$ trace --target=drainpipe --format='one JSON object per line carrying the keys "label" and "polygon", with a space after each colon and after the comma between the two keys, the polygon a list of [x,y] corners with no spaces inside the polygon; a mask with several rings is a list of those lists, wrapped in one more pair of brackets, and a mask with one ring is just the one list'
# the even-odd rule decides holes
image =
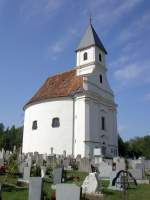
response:
{"label": "drainpipe", "polygon": [[75,95],[76,93],[75,92],[71,92],[69,96],[72,98],[73,102],[73,121],[72,134],[72,156],[74,156],[75,142]]}

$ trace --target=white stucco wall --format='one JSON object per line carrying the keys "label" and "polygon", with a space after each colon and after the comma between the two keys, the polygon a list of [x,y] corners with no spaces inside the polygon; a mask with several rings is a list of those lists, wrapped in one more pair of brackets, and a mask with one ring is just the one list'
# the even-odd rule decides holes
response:
{"label": "white stucco wall", "polygon": [[[116,112],[114,109],[110,109],[110,107],[106,105],[99,101],[96,102],[95,100],[88,98],[88,100],[85,105],[86,105],[85,110],[88,109],[89,111],[89,117],[88,115],[84,116],[86,117],[86,127],[90,128],[89,129],[89,131],[86,131],[86,135],[85,139],[86,143],[86,147],[85,152],[86,150],[86,156],[91,155],[93,155],[93,152],[94,148],[99,148],[103,146],[107,147],[106,148],[106,155],[104,156],[113,157],[114,155],[114,151],[117,147],[118,146],[117,141],[117,128],[116,123],[117,125],[116,116]],[[101,117],[105,117],[105,121],[106,129],[104,130],[101,129]],[[103,142],[105,142],[105,145],[103,145]]]}
{"label": "white stucco wall", "polygon": [[[77,54],[77,58],[76,65],[78,66],[85,65],[90,63],[95,62],[98,64],[106,65],[105,64],[105,53],[97,47],[92,46],[92,47],[82,50],[78,51]],[[83,57],[85,56],[83,56],[86,51],[88,56],[86,61],[85,59],[84,61]],[[99,54],[101,54],[101,56],[102,60],[100,62],[99,58]]]}
{"label": "white stucco wall", "polygon": [[74,126],[75,130],[75,145],[74,154],[76,157],[79,153],[83,158],[85,155],[85,142],[84,144],[85,138],[85,100],[84,96],[79,96],[81,97],[77,97],[75,101],[75,128]]}
{"label": "white stucco wall", "polygon": [[[32,152],[37,151],[40,153],[50,153],[50,148],[53,147],[54,149],[54,153],[59,154],[63,153],[64,150],[66,150],[68,154],[72,154],[72,145],[73,123],[73,103],[72,99],[64,99],[60,98],[58,101],[58,99],[54,99],[48,102],[45,102],[33,105],[26,108],[25,112],[24,127],[23,148],[23,152]],[[52,119],[56,117],[59,117],[60,121],[60,127],[54,128],[53,129],[51,125],[52,123]],[[36,130],[32,130],[32,124],[34,120],[37,120],[38,124],[38,129]]]}
{"label": "white stucco wall", "polygon": [[[84,65],[88,63],[96,61],[95,60],[95,48],[94,47],[90,47],[90,48],[83,50],[77,52],[77,60],[76,64],[77,66]],[[88,59],[86,60],[83,59],[83,56],[86,51],[88,55]]]}

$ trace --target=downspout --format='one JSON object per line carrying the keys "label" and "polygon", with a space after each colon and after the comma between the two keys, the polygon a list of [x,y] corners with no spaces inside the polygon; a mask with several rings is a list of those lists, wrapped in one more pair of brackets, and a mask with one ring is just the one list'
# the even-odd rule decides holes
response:
{"label": "downspout", "polygon": [[70,95],[71,99],[72,97],[73,105],[73,120],[72,125],[73,123],[72,130],[72,156],[74,156],[75,144],[75,92],[71,92]]}
{"label": "downspout", "polygon": [[72,144],[72,154],[74,158],[75,144],[75,99],[73,96],[72,100],[73,98],[73,131]]}

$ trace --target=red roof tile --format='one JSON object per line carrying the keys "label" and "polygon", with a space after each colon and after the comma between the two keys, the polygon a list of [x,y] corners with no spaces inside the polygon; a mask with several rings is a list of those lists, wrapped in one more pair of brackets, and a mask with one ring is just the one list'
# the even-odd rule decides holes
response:
{"label": "red roof tile", "polygon": [[72,92],[74,92],[80,89],[83,89],[83,77],[81,76],[76,76],[76,70],[75,69],[59,74],[57,74],[53,76],[48,78],[44,84],[30,100],[26,105],[40,101],[52,98],[61,97],[67,97]]}

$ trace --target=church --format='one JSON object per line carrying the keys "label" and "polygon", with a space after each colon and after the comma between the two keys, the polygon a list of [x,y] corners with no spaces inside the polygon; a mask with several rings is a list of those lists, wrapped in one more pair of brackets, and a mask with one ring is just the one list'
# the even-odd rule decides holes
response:
{"label": "church", "polygon": [[67,154],[75,156],[80,155],[83,157],[92,157],[95,149],[100,147],[103,156],[111,158],[118,155],[118,145],[117,122],[117,106],[115,102],[113,92],[108,82],[107,77],[106,57],[107,52],[102,42],[94,29],[93,25],[90,22],[88,27],[79,44],[76,50],[76,66],[70,70],[62,73],[57,74],[48,78],[42,86],[32,98],[28,102],[24,107],[25,114],[24,121],[23,146],[22,150],[24,153],[37,151],[42,154],[46,153],[49,154],[53,148],[54,154],[62,154],[65,150]]}

